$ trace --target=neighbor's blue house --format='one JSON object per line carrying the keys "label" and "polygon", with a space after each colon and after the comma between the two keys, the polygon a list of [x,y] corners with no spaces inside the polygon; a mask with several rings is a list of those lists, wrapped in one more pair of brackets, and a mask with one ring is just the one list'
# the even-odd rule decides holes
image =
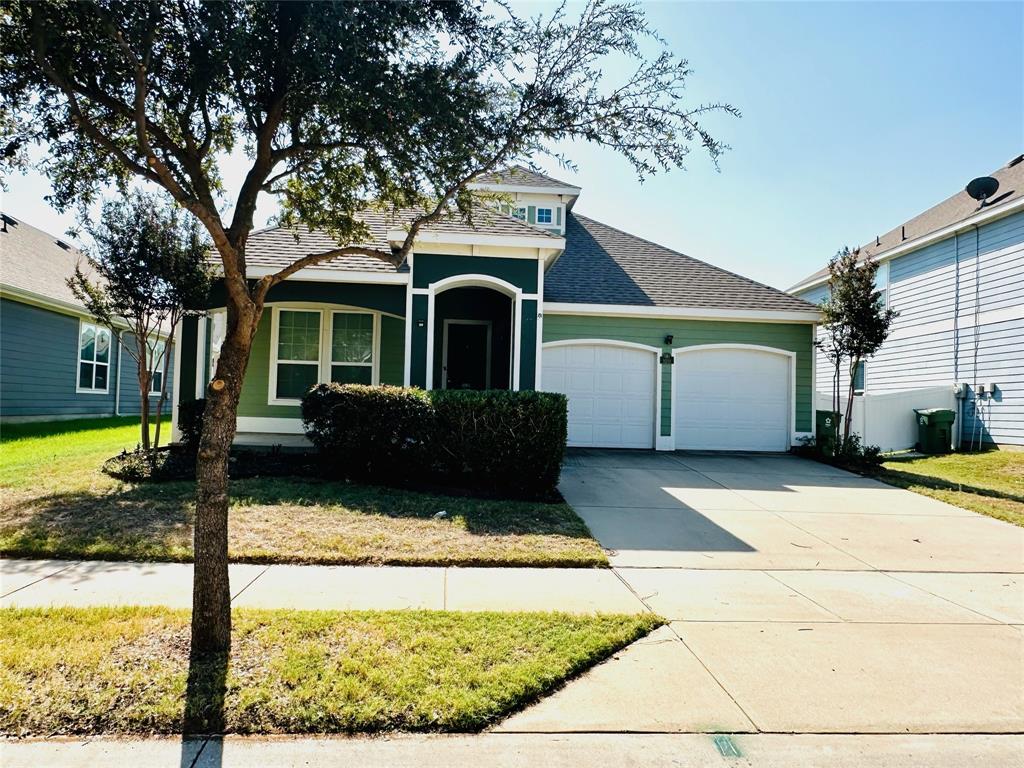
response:
{"label": "neighbor's blue house", "polygon": [[[991,174],[1000,183],[996,192],[982,204],[962,191],[860,248],[861,256],[879,261],[877,284],[889,306],[900,312],[887,342],[856,374],[858,394],[909,393],[906,403],[914,403],[913,393],[944,386],[953,394],[948,403],[959,412],[954,432],[961,446],[985,444],[1024,446],[1024,154]],[[790,289],[793,294],[817,304],[827,296],[827,270],[822,269]],[[819,353],[816,365],[817,393],[830,393],[832,371]]]}
{"label": "neighbor's blue house", "polygon": [[[65,283],[84,256],[67,243],[3,213],[0,225],[0,420],[7,422],[139,414],[140,396],[135,361],[122,345],[134,344],[134,337],[125,329],[112,330],[95,324]],[[154,387],[159,389],[160,379],[171,372],[170,360],[165,371],[155,371]],[[166,413],[171,412],[170,380]]]}

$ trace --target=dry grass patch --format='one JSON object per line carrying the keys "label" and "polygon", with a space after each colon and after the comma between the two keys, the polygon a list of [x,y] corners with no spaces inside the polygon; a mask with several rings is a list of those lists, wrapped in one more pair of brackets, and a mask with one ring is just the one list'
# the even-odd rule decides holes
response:
{"label": "dry grass patch", "polygon": [[[569,505],[456,497],[342,483],[283,478],[257,478],[233,481],[229,550],[233,561],[298,563],[587,567],[608,565],[606,555]],[[104,459],[135,442],[137,426],[122,422],[110,427],[92,420],[78,429],[70,421],[53,434],[34,424],[37,433],[13,439],[6,427],[0,457],[0,553],[9,556],[184,561],[192,558],[193,484],[182,482],[128,486],[103,475],[97,470]]]}
{"label": "dry grass patch", "polygon": [[193,685],[188,688],[188,612],[154,608],[55,609],[0,610],[5,639],[0,651],[0,731],[8,735],[113,734],[182,733],[186,705],[201,721],[200,730],[242,733],[324,733],[404,730],[475,731],[499,720],[660,625],[654,616],[470,613],[415,611],[369,612],[235,610],[234,643],[230,663],[193,671]]}

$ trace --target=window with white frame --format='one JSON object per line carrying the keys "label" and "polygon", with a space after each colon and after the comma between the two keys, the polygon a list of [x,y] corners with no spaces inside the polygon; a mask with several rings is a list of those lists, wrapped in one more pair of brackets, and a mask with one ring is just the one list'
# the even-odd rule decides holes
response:
{"label": "window with white frame", "polygon": [[527,217],[527,209],[524,207],[515,207],[512,212],[513,217],[523,221],[525,221]]}
{"label": "window with white frame", "polygon": [[165,341],[158,340],[150,344],[149,354],[150,390],[150,394],[160,394],[163,388],[164,376],[166,365],[165,353],[166,349]]}
{"label": "window with white frame", "polygon": [[886,261],[879,264],[876,272],[874,284],[875,290],[880,292],[879,303],[882,308],[889,308],[889,262]]}
{"label": "window with white frame", "polygon": [[278,308],[273,313],[270,402],[282,404],[298,402],[311,386],[324,382],[374,384],[379,327],[376,313],[357,310]]}
{"label": "window with white frame", "polygon": [[315,310],[281,309],[276,313],[277,325],[275,360],[276,383],[274,397],[284,400],[299,400],[314,385],[320,381],[320,369],[321,311]]}
{"label": "window with white frame", "polygon": [[553,220],[553,212],[552,208],[538,208],[536,214],[538,224],[551,224]]}
{"label": "window with white frame", "polygon": [[109,391],[109,373],[111,349],[111,333],[109,329],[82,321],[80,325],[77,389],[84,392],[105,393]]}
{"label": "window with white frame", "polygon": [[854,395],[862,395],[865,389],[866,373],[866,363],[863,361],[859,361],[854,373],[853,379]]}
{"label": "window with white frame", "polygon": [[374,347],[374,316],[369,313],[344,311],[336,311],[332,313],[331,332],[331,381],[337,383],[350,383],[369,384],[373,383]]}

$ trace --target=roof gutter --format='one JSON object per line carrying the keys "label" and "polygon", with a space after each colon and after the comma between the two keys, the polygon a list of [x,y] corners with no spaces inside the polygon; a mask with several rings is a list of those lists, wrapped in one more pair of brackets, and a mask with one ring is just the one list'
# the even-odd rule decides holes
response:
{"label": "roof gutter", "polygon": [[654,317],[670,319],[686,319],[746,322],[787,322],[810,323],[820,322],[821,314],[817,309],[799,310],[748,310],[690,307],[638,306],[607,304],[593,304],[544,301],[543,306],[544,314],[573,315],[596,315],[614,317]]}
{"label": "roof gutter", "polygon": [[[873,257],[876,262],[886,261],[906,253],[942,240],[985,223],[990,222],[1024,209],[1024,196],[1004,205],[992,208],[983,208],[971,216],[960,221],[896,246]],[[828,276],[825,275],[796,284],[786,291],[791,294],[804,291],[828,282]]]}

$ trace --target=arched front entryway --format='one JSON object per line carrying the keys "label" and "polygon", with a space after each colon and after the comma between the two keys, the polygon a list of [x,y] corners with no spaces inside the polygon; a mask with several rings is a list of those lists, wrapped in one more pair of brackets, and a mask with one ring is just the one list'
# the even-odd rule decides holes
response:
{"label": "arched front entryway", "polygon": [[499,279],[483,275],[463,275],[439,281],[429,286],[427,329],[427,387],[433,389],[518,389],[519,355],[517,350],[521,318],[521,291],[513,285]]}

